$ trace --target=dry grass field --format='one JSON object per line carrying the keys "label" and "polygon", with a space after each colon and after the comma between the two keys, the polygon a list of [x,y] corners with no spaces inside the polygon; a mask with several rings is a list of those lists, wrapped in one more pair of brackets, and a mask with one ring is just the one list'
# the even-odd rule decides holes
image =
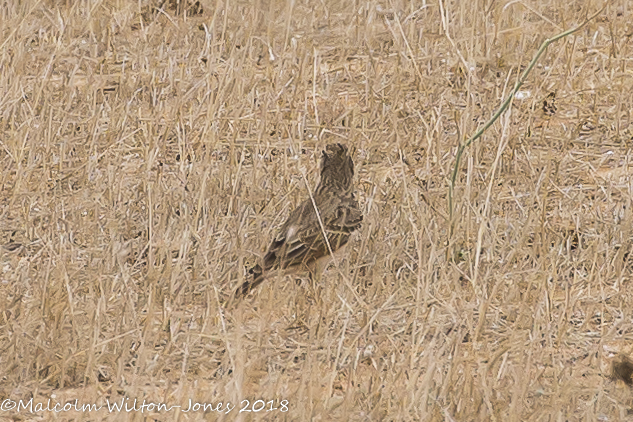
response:
{"label": "dry grass field", "polygon": [[[577,32],[548,47],[506,112],[465,151],[456,180],[452,221],[447,198],[458,146],[493,115],[545,39],[578,25],[605,4],[596,0],[455,1],[230,0],[225,1],[24,0],[0,2],[0,420],[179,421],[280,420],[295,421],[633,421],[633,390],[624,363],[633,353],[633,151],[633,5],[626,0],[609,1],[602,13]],[[365,220],[344,254],[314,280],[301,274],[272,277],[234,309],[223,308],[233,289],[245,280],[248,267],[260,261],[278,226],[317,183],[319,155],[328,142],[346,143],[354,152],[356,189]],[[124,401],[132,409],[109,412],[107,403]],[[93,403],[103,409],[80,409]]]}

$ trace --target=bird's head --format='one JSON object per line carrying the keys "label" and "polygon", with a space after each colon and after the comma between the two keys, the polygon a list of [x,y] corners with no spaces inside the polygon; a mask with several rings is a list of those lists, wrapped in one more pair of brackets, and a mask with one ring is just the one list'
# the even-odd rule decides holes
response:
{"label": "bird's head", "polygon": [[351,157],[348,153],[348,146],[338,143],[328,144],[322,154],[321,167],[321,177],[319,187],[326,189],[337,189],[346,190],[351,187],[354,171],[354,165]]}

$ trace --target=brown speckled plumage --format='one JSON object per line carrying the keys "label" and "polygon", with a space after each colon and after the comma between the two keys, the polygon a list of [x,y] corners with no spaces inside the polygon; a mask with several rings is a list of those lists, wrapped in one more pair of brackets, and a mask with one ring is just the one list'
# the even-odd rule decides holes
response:
{"label": "brown speckled plumage", "polygon": [[[353,191],[353,183],[354,167],[352,159],[348,154],[348,148],[341,144],[329,144],[322,155],[320,181],[313,195],[314,203],[308,198],[292,211],[270,245],[261,265],[254,266],[249,272],[249,279],[236,289],[233,299],[241,299],[263,282],[268,272],[278,269],[289,269],[301,266],[309,268],[319,259],[330,256],[328,245],[324,240],[323,232],[324,228],[332,253],[347,244],[351,235],[361,224],[363,217]],[[315,204],[323,225],[322,229],[315,211]]]}

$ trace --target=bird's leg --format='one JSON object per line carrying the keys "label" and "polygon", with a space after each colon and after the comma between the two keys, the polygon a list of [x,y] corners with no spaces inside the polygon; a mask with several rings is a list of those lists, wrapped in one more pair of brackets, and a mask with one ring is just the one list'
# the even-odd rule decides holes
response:
{"label": "bird's leg", "polygon": [[324,265],[321,263],[316,263],[310,267],[310,284],[314,299],[311,303],[311,307],[314,307],[315,312],[313,314],[313,321],[309,321],[309,326],[315,328],[312,333],[316,339],[319,332],[322,328],[324,307],[323,294],[325,290],[322,284]]}
{"label": "bird's leg", "polygon": [[285,330],[298,330],[302,332],[307,331],[306,309],[307,307],[306,300],[305,289],[301,287],[301,279],[297,277],[295,286],[293,287],[294,293],[292,296],[293,298],[293,319],[289,326]]}
{"label": "bird's leg", "polygon": [[316,272],[312,266],[306,265],[305,267],[308,271],[308,280],[306,283],[305,279],[297,278],[297,292],[294,296],[294,320],[287,329],[288,330],[292,329],[295,330],[299,329],[304,330],[311,326],[310,316],[312,307],[315,306],[318,301],[318,297],[315,291],[315,286],[318,286],[318,281],[315,282],[318,276]]}

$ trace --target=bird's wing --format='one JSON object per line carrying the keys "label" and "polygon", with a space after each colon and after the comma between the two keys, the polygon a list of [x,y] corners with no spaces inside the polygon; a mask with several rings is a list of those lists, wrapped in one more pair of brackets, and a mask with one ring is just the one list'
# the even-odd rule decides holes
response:
{"label": "bird's wing", "polygon": [[[268,269],[279,266],[285,268],[310,262],[329,254],[327,243],[323,239],[323,234],[311,200],[308,200],[301,204],[290,216],[271,245],[264,259],[264,268]],[[356,201],[352,198],[333,198],[323,203],[320,208],[320,215],[332,252],[346,244],[351,233],[359,227],[363,217]]]}
{"label": "bird's wing", "polygon": [[269,246],[268,251],[264,258],[263,265],[263,270],[267,271],[277,267],[281,264],[282,268],[288,267],[281,261],[285,261],[283,258],[290,252],[292,253],[296,248],[300,247],[300,240],[297,234],[300,229],[308,223],[310,210],[307,206],[313,207],[310,201],[304,201],[300,206],[293,210],[286,221],[279,230],[277,234]]}

